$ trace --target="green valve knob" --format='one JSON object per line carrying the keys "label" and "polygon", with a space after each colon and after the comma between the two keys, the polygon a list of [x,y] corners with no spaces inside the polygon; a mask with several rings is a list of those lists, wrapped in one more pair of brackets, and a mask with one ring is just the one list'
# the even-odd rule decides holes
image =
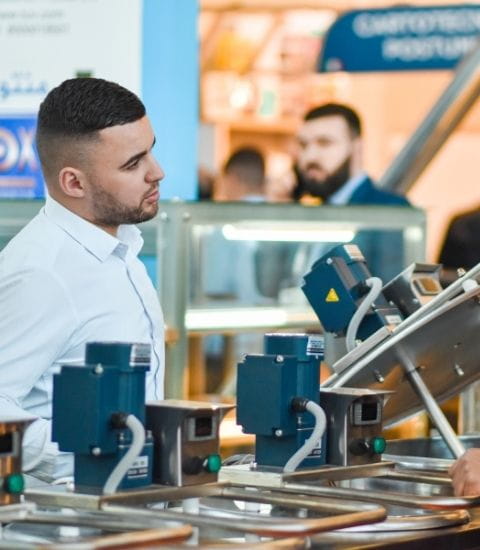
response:
{"label": "green valve knob", "polygon": [[212,473],[216,473],[220,470],[221,466],[221,458],[219,454],[212,454],[207,457],[205,461],[204,466],[207,472]]}
{"label": "green valve knob", "polygon": [[4,489],[7,493],[14,494],[18,494],[23,492],[24,488],[24,476],[20,473],[16,473],[7,476],[4,481]]}
{"label": "green valve knob", "polygon": [[385,451],[386,447],[386,442],[384,438],[382,437],[373,437],[370,443],[371,447],[371,448],[374,454],[381,454]]}

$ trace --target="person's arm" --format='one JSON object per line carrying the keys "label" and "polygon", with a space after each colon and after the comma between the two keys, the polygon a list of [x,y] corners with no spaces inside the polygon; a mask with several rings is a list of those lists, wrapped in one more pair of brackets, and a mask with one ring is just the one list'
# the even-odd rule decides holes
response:
{"label": "person's arm", "polygon": [[476,496],[480,495],[480,451],[479,447],[474,449],[468,449],[463,456],[456,460],[450,468],[448,472],[452,479],[452,483],[454,490],[455,496]]}
{"label": "person's arm", "polygon": [[[55,362],[64,352],[72,331],[74,317],[73,308],[66,292],[61,283],[50,273],[39,270],[26,270],[9,274],[5,268],[0,277],[0,409],[5,416],[20,418],[37,418],[26,430],[23,448],[25,470],[47,481],[71,473],[71,459],[58,451],[57,445],[51,442],[51,405],[48,401],[52,390],[45,374]],[[43,409],[45,413],[33,413],[27,410],[28,404],[35,405],[36,410]]]}

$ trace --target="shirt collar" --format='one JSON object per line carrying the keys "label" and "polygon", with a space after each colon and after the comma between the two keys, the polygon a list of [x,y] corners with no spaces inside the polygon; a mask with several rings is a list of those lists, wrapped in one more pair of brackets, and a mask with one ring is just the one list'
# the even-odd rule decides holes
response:
{"label": "shirt collar", "polygon": [[118,230],[116,238],[90,222],[84,219],[63,206],[51,197],[47,195],[44,211],[45,216],[71,236],[74,240],[78,242],[101,261],[105,261],[109,255],[116,254],[124,259],[130,247],[133,254],[138,255],[143,245],[143,241],[140,230],[135,225],[121,225]]}
{"label": "shirt collar", "polygon": [[335,205],[344,205],[348,203],[353,194],[360,185],[366,179],[367,175],[365,172],[361,172],[361,173],[354,177],[350,179],[337,191],[328,199],[328,204]]}

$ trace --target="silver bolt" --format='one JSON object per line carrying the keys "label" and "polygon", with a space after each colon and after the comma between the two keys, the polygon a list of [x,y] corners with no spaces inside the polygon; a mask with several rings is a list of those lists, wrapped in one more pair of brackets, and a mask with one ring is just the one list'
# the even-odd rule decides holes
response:
{"label": "silver bolt", "polygon": [[283,430],[281,429],[276,429],[274,432],[275,437],[282,437],[283,435]]}
{"label": "silver bolt", "polygon": [[330,258],[327,258],[326,263],[329,265],[331,265],[333,262],[332,258],[328,257]]}
{"label": "silver bolt", "polygon": [[376,381],[380,383],[383,383],[385,380],[381,373],[377,370],[375,370],[373,371]]}
{"label": "silver bolt", "polygon": [[91,454],[95,456],[97,456],[101,455],[101,451],[102,452],[100,447],[93,447],[91,450]]}
{"label": "silver bolt", "polygon": [[465,374],[463,370],[460,366],[461,365],[455,364],[454,367],[454,369],[457,375],[461,377],[462,376]]}
{"label": "silver bolt", "polygon": [[282,355],[277,355],[275,359],[276,362],[279,363],[283,363],[284,361],[284,356]]}
{"label": "silver bolt", "polygon": [[99,375],[103,374],[104,370],[101,364],[100,363],[96,365],[93,370],[95,374]]}

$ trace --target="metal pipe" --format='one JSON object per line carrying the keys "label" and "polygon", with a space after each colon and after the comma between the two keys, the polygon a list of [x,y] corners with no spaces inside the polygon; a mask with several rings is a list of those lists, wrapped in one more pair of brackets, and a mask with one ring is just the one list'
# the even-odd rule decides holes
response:
{"label": "metal pipe", "polygon": [[465,453],[465,448],[454,431],[447,419],[420,375],[416,367],[409,358],[406,353],[399,349],[398,357],[401,362],[410,383],[422,401],[435,426],[454,456],[458,459]]}
{"label": "metal pipe", "polygon": [[473,508],[478,506],[480,502],[480,497],[461,497],[415,494],[411,492],[402,492],[397,489],[387,490],[371,489],[367,488],[345,487],[340,487],[336,486],[332,487],[313,485],[310,480],[307,486],[300,481],[296,483],[287,482],[280,490],[300,494],[316,495],[326,497],[343,498],[356,501],[360,503],[370,502],[385,506],[398,506],[418,510],[458,510],[466,508]]}
{"label": "metal pipe", "polygon": [[480,94],[480,45],[464,58],[457,68],[455,76],[420,125],[388,168],[378,183],[380,187],[402,193],[406,192],[416,181],[432,159],[464,117]]}

